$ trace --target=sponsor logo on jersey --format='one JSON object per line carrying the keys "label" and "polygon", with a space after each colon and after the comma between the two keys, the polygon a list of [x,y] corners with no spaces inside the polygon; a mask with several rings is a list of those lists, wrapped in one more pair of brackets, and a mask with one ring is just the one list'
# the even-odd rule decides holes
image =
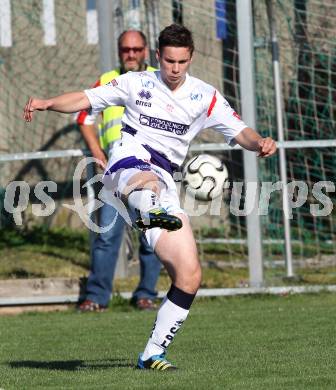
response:
{"label": "sponsor logo on jersey", "polygon": [[190,95],[190,99],[193,101],[201,101],[203,97],[202,93],[191,93]]}
{"label": "sponsor logo on jersey", "polygon": [[166,109],[168,112],[172,112],[174,110],[174,106],[170,104],[167,104]]}
{"label": "sponsor logo on jersey", "polygon": [[138,96],[142,99],[150,100],[152,97],[152,93],[151,95],[150,91],[142,89],[138,94]]}
{"label": "sponsor logo on jersey", "polygon": [[153,89],[155,85],[154,86],[154,82],[151,80],[147,80],[141,79],[142,86],[145,88],[149,89]]}
{"label": "sponsor logo on jersey", "polygon": [[150,102],[146,102],[141,100],[137,100],[135,101],[136,105],[148,107],[151,107],[151,103]]}
{"label": "sponsor logo on jersey", "polygon": [[112,79],[111,81],[106,84],[106,85],[113,86],[114,87],[118,85],[118,83],[116,79]]}
{"label": "sponsor logo on jersey", "polygon": [[177,135],[182,135],[186,134],[190,126],[188,125],[174,122],[158,118],[151,117],[146,115],[140,114],[139,121],[141,125],[147,126],[156,129],[167,131],[173,133]]}

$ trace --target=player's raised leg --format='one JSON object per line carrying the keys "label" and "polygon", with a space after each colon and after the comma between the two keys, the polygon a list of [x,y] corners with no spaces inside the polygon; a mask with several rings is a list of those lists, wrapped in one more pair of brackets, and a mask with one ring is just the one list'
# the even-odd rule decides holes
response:
{"label": "player's raised leg", "polygon": [[[166,350],[187,317],[192,303],[201,282],[201,269],[197,254],[197,250],[191,227],[187,216],[183,214],[177,215],[183,222],[183,227],[179,230],[175,232],[162,231],[155,245],[155,250],[170,275],[172,282],[171,287],[161,305],[159,309],[152,333],[142,355],[141,353],[138,360],[138,368],[145,369],[165,370],[177,368],[165,359]],[[155,228],[152,232],[148,231],[146,235],[156,235]],[[153,237],[149,237],[150,242]]]}
{"label": "player's raised leg", "polygon": [[160,197],[165,190],[167,185],[154,173],[149,171],[145,172],[142,171],[135,174],[127,180],[127,185],[123,190],[123,194],[127,200],[127,205],[137,216],[135,222],[138,228],[145,230],[155,228],[157,227],[171,231],[177,230],[182,227],[182,222],[180,218],[174,215],[168,214],[167,212],[162,206],[160,202]]}

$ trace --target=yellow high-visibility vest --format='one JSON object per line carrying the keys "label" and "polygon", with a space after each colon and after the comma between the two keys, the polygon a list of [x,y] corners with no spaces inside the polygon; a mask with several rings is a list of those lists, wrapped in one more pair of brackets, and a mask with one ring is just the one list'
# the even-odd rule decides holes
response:
{"label": "yellow high-visibility vest", "polygon": [[[124,112],[124,107],[120,106],[113,106],[106,108],[103,112],[103,116],[102,121],[99,126],[99,138],[100,144],[103,149],[107,151],[109,147],[113,142],[121,137],[121,119]],[[100,85],[104,85],[120,75],[120,69],[115,69],[105,73],[100,77]],[[148,65],[146,68],[147,71],[154,71],[157,69]]]}

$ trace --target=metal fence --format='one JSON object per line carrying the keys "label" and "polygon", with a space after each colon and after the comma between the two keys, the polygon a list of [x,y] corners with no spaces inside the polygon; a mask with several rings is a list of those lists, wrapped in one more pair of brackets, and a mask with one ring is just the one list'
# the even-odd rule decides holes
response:
{"label": "metal fence", "polygon": [[[336,13],[336,5],[312,1],[269,1],[252,3],[248,0],[203,2],[197,0],[162,2],[153,0],[136,2],[116,1],[92,2],[77,0],[70,3],[65,1],[21,2],[14,0],[3,3],[0,26],[12,26],[0,29],[0,76],[3,81],[0,102],[0,166],[2,195],[10,182],[24,180],[34,186],[41,180],[52,180],[59,184],[56,213],[44,219],[51,226],[60,222],[58,215],[65,212],[61,205],[63,200],[72,195],[72,179],[78,159],[83,155],[83,141],[71,118],[51,113],[40,116],[34,126],[27,127],[20,118],[26,96],[33,94],[50,95],[66,90],[87,88],[102,71],[109,69],[117,62],[115,39],[119,32],[130,26],[144,29],[149,37],[152,59],[155,49],[156,37],[160,29],[173,21],[181,21],[194,30],[197,50],[191,72],[219,88],[250,125],[278,140],[279,159],[259,163],[253,154],[229,149],[213,131],[206,131],[196,139],[190,150],[190,154],[208,152],[218,155],[229,167],[230,181],[288,183],[302,180],[308,185],[309,193],[307,204],[293,209],[293,219],[283,218],[289,209],[287,186],[270,200],[270,214],[259,217],[257,207],[247,218],[229,214],[229,205],[234,189],[228,188],[220,215],[213,216],[191,217],[203,260],[207,260],[206,249],[209,245],[225,246],[225,259],[228,264],[241,263],[245,266],[249,265],[250,286],[272,285],[275,280],[264,274],[264,268],[281,266],[282,275],[293,276],[300,267],[313,259],[322,266],[326,256],[335,255],[334,211],[323,217],[310,216],[308,203],[313,200],[312,190],[316,182],[333,182],[335,161],[335,120],[332,102],[335,95],[335,29],[331,23]],[[334,203],[334,193],[330,190],[329,196]],[[297,187],[292,200],[297,200]]]}

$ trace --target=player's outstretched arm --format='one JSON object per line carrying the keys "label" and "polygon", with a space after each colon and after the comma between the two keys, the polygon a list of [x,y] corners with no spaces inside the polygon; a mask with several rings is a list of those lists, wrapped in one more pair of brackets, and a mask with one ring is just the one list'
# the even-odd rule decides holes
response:
{"label": "player's outstretched arm", "polygon": [[239,133],[235,138],[236,142],[245,149],[258,152],[258,157],[267,157],[273,155],[276,151],[276,145],[274,140],[270,137],[263,138],[255,131],[251,128],[247,127]]}
{"label": "player's outstretched arm", "polygon": [[29,123],[32,119],[34,111],[43,111],[47,110],[59,112],[64,113],[72,113],[83,110],[89,109],[91,106],[89,100],[84,92],[72,92],[68,93],[47,99],[41,99],[30,97],[27,102],[24,109],[23,118]]}

